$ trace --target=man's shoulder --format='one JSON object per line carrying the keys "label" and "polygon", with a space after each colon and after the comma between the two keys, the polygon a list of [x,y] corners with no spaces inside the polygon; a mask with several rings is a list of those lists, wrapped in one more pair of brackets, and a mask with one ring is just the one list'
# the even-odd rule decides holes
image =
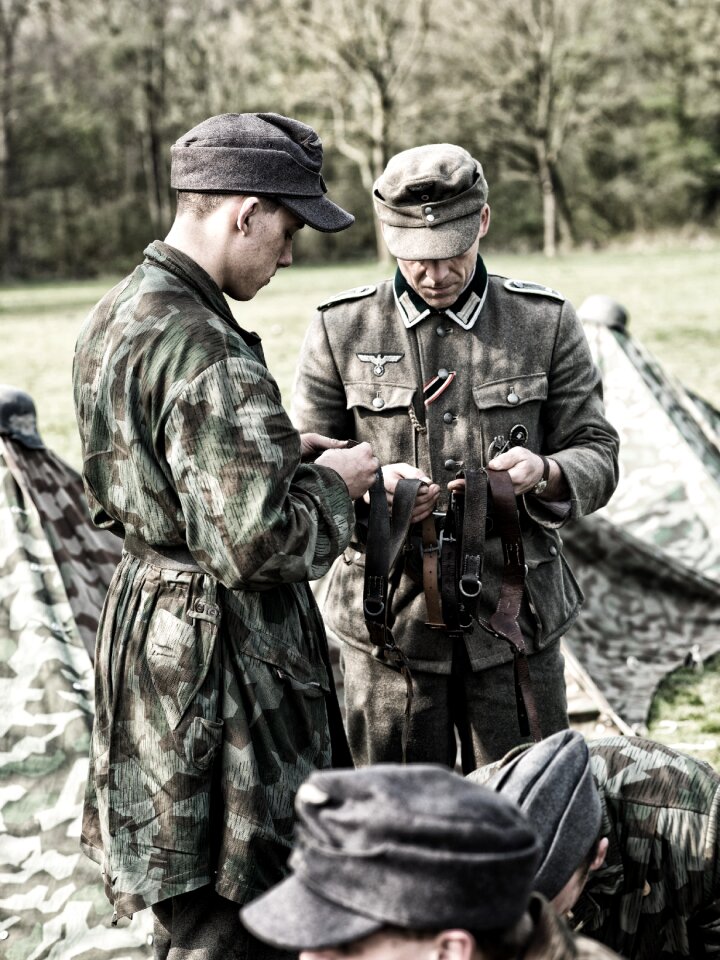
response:
{"label": "man's shoulder", "polygon": [[720,777],[707,763],[654,741],[636,737],[606,737],[589,743],[593,776],[608,799],[616,796],[626,802],[655,805],[661,802],[663,806],[708,813],[716,796],[720,794]]}
{"label": "man's shoulder", "polygon": [[563,294],[555,289],[536,282],[512,278],[496,274],[489,274],[489,282],[496,290],[501,291],[524,298],[547,298],[564,303],[566,298]]}
{"label": "man's shoulder", "polygon": [[360,310],[367,309],[368,303],[383,300],[388,294],[392,295],[392,280],[386,280],[376,284],[363,285],[346,290],[327,298],[317,305],[318,312],[329,313],[340,316],[344,313],[351,313]]}

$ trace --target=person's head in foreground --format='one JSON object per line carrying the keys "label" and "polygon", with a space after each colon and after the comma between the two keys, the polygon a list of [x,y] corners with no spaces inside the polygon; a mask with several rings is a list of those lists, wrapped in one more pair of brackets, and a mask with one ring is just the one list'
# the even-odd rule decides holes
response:
{"label": "person's head in foreground", "polygon": [[539,833],[542,851],[533,889],[545,896],[560,915],[568,912],[577,901],[591,872],[602,867],[607,851],[608,839],[599,835],[601,824],[601,804],[599,792],[592,775],[589,750],[582,734],[565,729],[520,752],[507,763],[487,782],[487,786],[516,803]]}
{"label": "person's head in foreground", "polygon": [[431,307],[439,310],[453,305],[471,281],[476,269],[479,243],[488,231],[490,223],[490,208],[487,202],[488,188],[481,165],[462,147],[451,144],[428,144],[406,150],[392,157],[373,187],[373,201],[388,250],[398,261],[399,268],[408,285]]}
{"label": "person's head in foreground", "polygon": [[242,910],[242,921],[255,936],[275,947],[300,952],[303,957],[357,956],[372,960],[498,960],[515,957],[529,936],[532,924],[527,912],[539,851],[536,835],[516,806],[504,798],[439,766],[386,764],[352,771],[315,772],[297,793],[296,844],[290,859],[292,875]]}
{"label": "person's head in foreground", "polygon": [[178,191],[177,217],[165,241],[189,255],[207,271],[225,293],[238,300],[249,300],[268,282],[279,268],[291,265],[293,236],[305,225],[323,232],[338,232],[352,225],[354,217],[326,197],[326,187],[321,173],[323,154],[321,139],[312,128],[297,120],[272,113],[221,114],[203,121],[179,138],[172,148],[171,186]]}

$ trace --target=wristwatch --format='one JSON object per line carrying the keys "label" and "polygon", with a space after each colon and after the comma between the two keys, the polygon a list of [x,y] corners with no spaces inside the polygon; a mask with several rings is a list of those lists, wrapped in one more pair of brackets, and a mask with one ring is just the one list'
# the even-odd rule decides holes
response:
{"label": "wristwatch", "polygon": [[539,455],[543,463],[543,473],[541,478],[532,489],[532,493],[535,495],[540,495],[547,489],[550,466],[550,463],[547,457]]}

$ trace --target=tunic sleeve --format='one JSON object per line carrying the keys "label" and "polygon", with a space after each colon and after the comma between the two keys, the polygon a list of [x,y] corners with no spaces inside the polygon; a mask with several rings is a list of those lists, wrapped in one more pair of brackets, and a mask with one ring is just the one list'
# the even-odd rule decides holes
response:
{"label": "tunic sleeve", "polygon": [[291,409],[293,421],[301,432],[315,432],[338,439],[355,439],[352,417],[348,413],[345,387],[330,346],[325,325],[325,315],[319,311],[308,329],[300,354]]}

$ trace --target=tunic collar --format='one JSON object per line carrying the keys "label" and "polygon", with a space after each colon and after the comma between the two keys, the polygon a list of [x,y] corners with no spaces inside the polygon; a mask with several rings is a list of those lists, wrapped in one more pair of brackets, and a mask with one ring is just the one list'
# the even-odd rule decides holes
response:
{"label": "tunic collar", "polygon": [[449,307],[439,310],[430,307],[408,283],[398,267],[394,280],[394,293],[396,304],[405,327],[409,329],[430,315],[446,317],[457,324],[463,329],[468,330],[473,327],[482,309],[488,291],[488,274],[482,258],[478,255],[476,267],[470,282],[455,302]]}

